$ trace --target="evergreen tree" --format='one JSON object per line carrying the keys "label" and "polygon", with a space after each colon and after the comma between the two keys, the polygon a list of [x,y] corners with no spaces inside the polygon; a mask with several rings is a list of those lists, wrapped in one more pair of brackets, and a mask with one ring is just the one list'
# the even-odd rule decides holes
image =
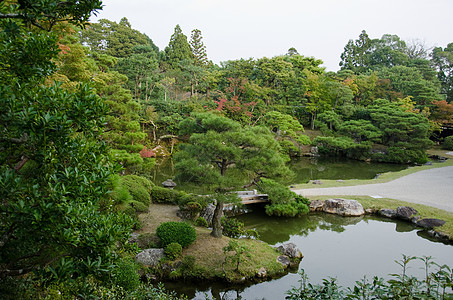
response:
{"label": "evergreen tree", "polygon": [[198,66],[205,66],[208,64],[208,60],[206,50],[206,48],[203,42],[203,38],[200,30],[198,29],[193,29],[191,35],[190,44],[194,59],[194,64]]}
{"label": "evergreen tree", "polygon": [[176,25],[173,35],[172,35],[168,46],[165,48],[163,61],[170,69],[177,70],[181,70],[180,63],[184,60],[193,60],[194,57],[187,39],[186,35],[184,35],[179,25]]}

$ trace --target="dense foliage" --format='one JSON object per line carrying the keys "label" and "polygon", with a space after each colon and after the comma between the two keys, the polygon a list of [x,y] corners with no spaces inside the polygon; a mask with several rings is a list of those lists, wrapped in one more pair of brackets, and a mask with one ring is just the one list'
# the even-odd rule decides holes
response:
{"label": "dense foliage", "polygon": [[[446,265],[441,266],[432,261],[432,257],[407,257],[404,254],[402,260],[397,262],[402,268],[402,274],[391,274],[391,279],[386,281],[381,278],[375,277],[371,280],[364,278],[356,283],[353,287],[344,288],[338,285],[335,278],[324,279],[322,283],[317,285],[310,283],[307,276],[302,269],[301,274],[300,287],[294,287],[288,291],[286,299],[294,300],[301,299],[449,299],[453,296],[452,289],[453,285],[452,280],[452,270]],[[416,259],[423,260],[426,277],[422,278],[407,275],[407,270],[411,261]],[[433,267],[438,270],[432,271]]]}
{"label": "dense foliage", "polygon": [[172,243],[177,243],[185,248],[194,242],[196,238],[196,233],[194,228],[190,225],[186,223],[182,222],[165,222],[160,225],[156,230],[156,234],[159,238],[163,247],[165,247]]}

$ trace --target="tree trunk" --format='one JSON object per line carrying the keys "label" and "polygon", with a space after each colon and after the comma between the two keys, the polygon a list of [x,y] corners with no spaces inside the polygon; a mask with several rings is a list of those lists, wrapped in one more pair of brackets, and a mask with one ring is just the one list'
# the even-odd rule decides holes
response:
{"label": "tree trunk", "polygon": [[222,233],[221,218],[223,215],[223,202],[219,201],[217,201],[216,208],[215,208],[213,217],[212,222],[212,229],[211,236],[218,238],[220,238],[222,237]]}

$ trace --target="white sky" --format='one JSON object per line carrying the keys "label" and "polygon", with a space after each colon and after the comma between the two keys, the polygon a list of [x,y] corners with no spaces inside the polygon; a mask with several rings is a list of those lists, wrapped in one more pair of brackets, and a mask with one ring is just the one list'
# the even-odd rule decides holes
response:
{"label": "white sky", "polygon": [[103,0],[104,8],[93,21],[103,18],[118,22],[122,17],[127,17],[133,28],[147,34],[162,51],[167,45],[177,23],[180,25],[185,35],[190,39],[190,34],[193,29],[201,30],[209,59],[217,63],[227,60],[268,57],[285,54],[290,47],[295,47],[301,55],[322,59],[328,71],[337,71],[340,55],[349,39],[357,39],[362,30],[366,30],[370,38],[379,38],[384,34],[395,34],[405,41],[420,40],[428,46],[444,46],[453,41],[453,0],[265,0]]}

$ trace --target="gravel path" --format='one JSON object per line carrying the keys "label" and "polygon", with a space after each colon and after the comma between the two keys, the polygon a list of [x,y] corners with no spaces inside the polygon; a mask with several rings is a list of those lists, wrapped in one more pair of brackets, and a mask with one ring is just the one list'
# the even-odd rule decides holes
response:
{"label": "gravel path", "polygon": [[364,195],[376,198],[388,198],[406,201],[408,202],[422,204],[438,208],[448,211],[453,212],[453,166],[438,168],[420,171],[397,179],[386,183],[370,184],[365,185],[325,188],[299,189],[293,191],[304,196],[331,195]]}

